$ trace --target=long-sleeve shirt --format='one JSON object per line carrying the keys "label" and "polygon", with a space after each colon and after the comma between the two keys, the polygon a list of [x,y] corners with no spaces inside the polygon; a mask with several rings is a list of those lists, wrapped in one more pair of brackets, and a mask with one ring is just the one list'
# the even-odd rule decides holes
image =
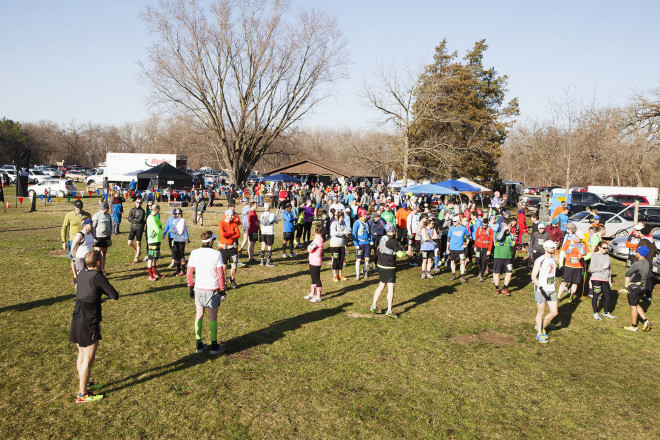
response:
{"label": "long-sleeve shirt", "polygon": [[103,293],[112,299],[117,300],[119,296],[118,292],[110,284],[105,276],[100,272],[85,268],[78,273],[76,283],[76,298],[73,315],[73,321],[79,324],[88,325],[99,323],[102,321],[102,299]]}
{"label": "long-sleeve shirt", "polygon": [[322,234],[315,234],[313,241],[310,244],[307,249],[309,253],[308,258],[309,264],[315,266],[322,266],[322,254],[323,250],[324,242]]}
{"label": "long-sleeve shirt", "polygon": [[[172,238],[174,242],[186,242],[186,236],[187,224],[185,218],[178,218],[173,220],[172,229]],[[162,227],[162,222],[161,225]]]}
{"label": "long-sleeve shirt", "polygon": [[146,224],[146,213],[144,209],[140,207],[134,207],[129,211],[128,220],[131,225],[131,229],[139,229]]}
{"label": "long-sleeve shirt", "polygon": [[223,220],[218,223],[219,233],[219,247],[221,248],[232,247],[235,243],[240,237],[240,233],[237,223],[230,221],[229,223]]}
{"label": "long-sleeve shirt", "polygon": [[[174,218],[170,216],[168,219],[164,229],[162,237],[165,238],[167,235],[169,238],[173,238],[174,231],[173,228],[174,222]],[[186,241],[189,237],[187,227],[185,228],[184,237]]]}
{"label": "long-sleeve shirt", "polygon": [[590,269],[591,274],[591,279],[597,281],[609,281],[611,272],[610,260],[610,256],[606,254],[601,254],[600,252],[596,252],[591,256]]}
{"label": "long-sleeve shirt", "polygon": [[370,229],[368,223],[361,220],[358,220],[354,223],[352,231],[353,241],[356,246],[364,245],[372,243],[372,234]]}
{"label": "long-sleeve shirt", "polygon": [[487,249],[488,252],[492,252],[494,239],[494,233],[492,229],[488,227],[485,228],[481,227],[477,227],[474,234],[475,240],[475,248],[483,249]]}
{"label": "long-sleeve shirt", "polygon": [[646,259],[642,259],[635,262],[631,266],[625,273],[625,277],[630,277],[630,282],[635,284],[639,283],[641,289],[644,290],[646,286],[646,282],[649,270],[650,270],[650,264]]}
{"label": "long-sleeve shirt", "polygon": [[92,216],[93,228],[94,233],[97,238],[111,237],[112,220],[109,213],[104,213],[101,211],[99,211]]}
{"label": "long-sleeve shirt", "polygon": [[161,243],[162,239],[162,232],[164,227],[158,215],[151,214],[147,219],[147,243],[150,244]]}
{"label": "long-sleeve shirt", "polygon": [[335,247],[345,246],[347,237],[346,232],[350,230],[347,228],[345,223],[336,220],[331,223],[330,228],[330,246]]}
{"label": "long-sleeve shirt", "polygon": [[294,233],[295,229],[296,218],[293,212],[285,209],[281,214],[281,217],[283,221],[283,233]]}
{"label": "long-sleeve shirt", "polygon": [[75,212],[71,211],[65,215],[65,216],[61,231],[61,238],[62,242],[66,242],[67,238],[72,239],[76,234],[82,230],[82,221],[87,218],[91,218],[90,214],[85,211],[81,211],[81,215],[77,215]]}

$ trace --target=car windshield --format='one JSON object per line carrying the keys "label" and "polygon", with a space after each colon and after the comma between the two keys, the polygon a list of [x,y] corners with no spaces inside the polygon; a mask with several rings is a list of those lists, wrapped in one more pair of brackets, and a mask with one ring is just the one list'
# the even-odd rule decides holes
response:
{"label": "car windshield", "polygon": [[40,170],[35,170],[34,169],[33,174],[38,175],[45,175],[45,173]]}
{"label": "car windshield", "polygon": [[660,240],[660,230],[655,232],[652,235],[652,237],[656,240]]}
{"label": "car windshield", "polygon": [[580,221],[588,217],[591,218],[591,213],[587,211],[583,211],[575,214],[569,218],[572,221]]}

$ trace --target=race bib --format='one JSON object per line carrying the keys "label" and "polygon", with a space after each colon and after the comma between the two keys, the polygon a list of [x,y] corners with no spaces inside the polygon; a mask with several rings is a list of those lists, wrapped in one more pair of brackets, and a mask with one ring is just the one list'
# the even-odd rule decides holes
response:
{"label": "race bib", "polygon": [[478,258],[480,258],[480,252],[478,251],[475,252],[475,257]]}
{"label": "race bib", "polygon": [[545,240],[543,239],[538,239],[537,242],[538,245],[541,246],[544,244]]}
{"label": "race bib", "polygon": [[552,278],[548,278],[547,280],[547,284],[550,285],[554,286],[555,282],[555,278],[553,276]]}
{"label": "race bib", "polygon": [[600,294],[602,290],[601,286],[594,286],[593,290],[595,294]]}
{"label": "race bib", "polygon": [[333,253],[333,257],[334,259],[338,259],[340,255],[339,253]]}
{"label": "race bib", "polygon": [[570,260],[571,264],[578,264],[579,262],[579,257],[571,257]]}
{"label": "race bib", "polygon": [[507,264],[507,271],[512,271],[513,269],[513,268],[512,264]]}
{"label": "race bib", "polygon": [[463,253],[462,252],[459,256],[460,259],[463,260],[465,259],[465,254]]}
{"label": "race bib", "polygon": [[359,248],[358,247],[357,252],[358,257],[362,257],[364,253],[363,250],[364,249]]}

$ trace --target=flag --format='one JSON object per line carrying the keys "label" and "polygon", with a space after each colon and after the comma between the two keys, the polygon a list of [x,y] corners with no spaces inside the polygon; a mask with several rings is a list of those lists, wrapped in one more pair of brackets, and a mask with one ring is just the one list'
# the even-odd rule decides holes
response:
{"label": "flag", "polygon": [[67,202],[70,202],[71,198],[71,196],[67,196]]}
{"label": "flag", "polygon": [[18,197],[19,202],[22,204],[23,198],[24,197]]}
{"label": "flag", "polygon": [[96,191],[98,196],[99,194],[100,196],[100,189],[98,189]]}
{"label": "flag", "polygon": [[57,198],[58,204],[61,204],[61,198],[59,195]]}
{"label": "flag", "polygon": [[17,163],[17,196],[22,197],[28,197],[28,193],[27,189],[28,185],[29,165],[30,159],[30,149],[24,149],[19,155]]}
{"label": "flag", "polygon": [[43,202],[44,196],[43,195],[39,195],[39,197]]}
{"label": "flag", "polygon": [[48,194],[47,198],[46,198],[48,203],[52,202],[51,201],[51,196],[49,195]]}
{"label": "flag", "polygon": [[82,196],[81,195],[77,195],[76,197],[79,201],[80,200]]}
{"label": "flag", "polygon": [[88,191],[89,196],[91,197],[92,193],[92,191]]}

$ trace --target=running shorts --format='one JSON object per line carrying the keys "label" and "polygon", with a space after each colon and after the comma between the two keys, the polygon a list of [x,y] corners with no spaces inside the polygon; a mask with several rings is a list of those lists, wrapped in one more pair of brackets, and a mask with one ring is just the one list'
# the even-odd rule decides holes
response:
{"label": "running shorts", "polygon": [[147,256],[149,260],[153,261],[157,261],[160,257],[160,247],[161,243],[149,243],[147,247]]}
{"label": "running shorts", "polygon": [[259,233],[257,232],[255,233],[250,233],[248,234],[249,242],[258,242],[259,240]]}
{"label": "running shorts", "polygon": [[219,249],[219,250],[221,254],[223,263],[226,264],[236,264],[238,261],[238,253],[237,248],[233,247],[231,248],[223,249]]}
{"label": "running shorts", "polygon": [[582,281],[582,268],[577,268],[569,267],[565,266],[562,279],[562,282],[579,285]]}
{"label": "running shorts", "polygon": [[318,287],[322,287],[322,283],[320,275],[321,267],[322,266],[317,266],[309,264],[309,268],[311,277],[311,284],[315,285]]}
{"label": "running shorts", "polygon": [[452,261],[460,261],[465,260],[466,256],[465,255],[465,250],[450,250],[449,260]]}
{"label": "running shorts", "polygon": [[494,259],[492,272],[494,274],[498,274],[513,273],[513,265],[511,259],[503,259],[497,258]]}
{"label": "running shorts", "polygon": [[194,288],[195,296],[195,304],[202,307],[207,308],[213,309],[219,307],[220,303],[220,297],[219,290],[206,290]]}
{"label": "running shorts", "polygon": [[539,288],[535,287],[534,288],[535,299],[536,303],[558,302],[557,301],[557,297],[556,290],[549,293],[545,291],[545,295],[541,292]]}
{"label": "running shorts", "polygon": [[130,227],[132,228],[129,231],[128,240],[134,240],[134,239],[141,242],[144,231],[144,226],[141,226],[137,228]]}
{"label": "running shorts", "polygon": [[172,245],[172,258],[176,261],[184,261],[185,259],[185,245],[186,243],[182,241],[174,241]]}
{"label": "running shorts", "polygon": [[355,247],[355,257],[356,259],[360,259],[369,258],[370,254],[370,245],[368,244],[363,244],[365,245],[360,245]]}
{"label": "running shorts", "polygon": [[284,232],[283,235],[283,239],[284,241],[288,241],[293,240],[294,236],[294,233],[292,232]]}
{"label": "running shorts", "polygon": [[81,347],[86,347],[92,345],[96,341],[102,339],[101,334],[100,325],[99,323],[89,324],[84,324],[76,322],[72,320],[69,337],[69,341],[77,344]]}
{"label": "running shorts", "polygon": [[105,248],[109,248],[112,244],[111,237],[97,237],[94,244],[94,247]]}
{"label": "running shorts", "polygon": [[380,266],[378,266],[379,280],[379,282],[384,283],[395,283],[396,281],[396,270],[392,268],[384,268]]}
{"label": "running shorts", "polygon": [[639,304],[643,291],[638,285],[631,285],[628,289],[627,297],[629,306],[636,306]]}
{"label": "running shorts", "polygon": [[272,234],[262,234],[261,239],[262,242],[267,246],[272,246],[274,242],[274,235]]}

